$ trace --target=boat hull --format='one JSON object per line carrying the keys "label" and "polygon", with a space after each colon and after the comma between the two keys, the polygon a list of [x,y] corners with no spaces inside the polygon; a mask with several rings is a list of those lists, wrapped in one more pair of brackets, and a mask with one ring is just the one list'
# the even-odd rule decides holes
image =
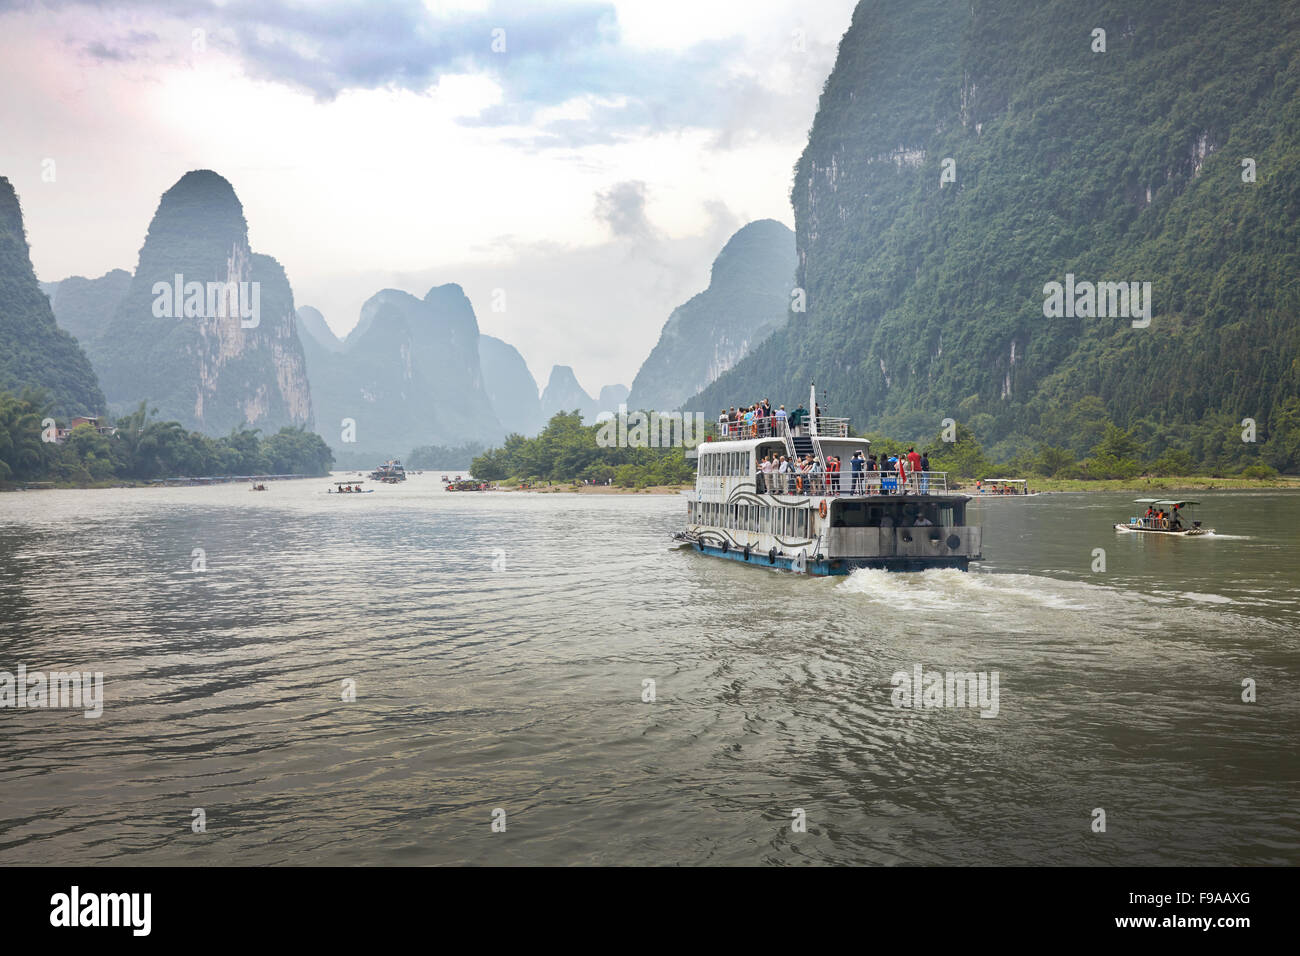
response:
{"label": "boat hull", "polygon": [[1146,528],[1117,523],[1113,526],[1117,532],[1150,534],[1168,536],[1201,536],[1215,533],[1213,529],[1194,529],[1170,530],[1151,528]]}
{"label": "boat hull", "polygon": [[767,552],[751,551],[747,556],[744,551],[730,548],[726,550],[696,542],[689,543],[693,550],[706,556],[722,558],[774,570],[809,574],[815,576],[844,576],[863,568],[903,572],[913,572],[937,569],[969,570],[969,558],[964,557],[836,557],[819,560],[806,557],[804,570],[799,571],[799,557],[778,555],[769,558]]}

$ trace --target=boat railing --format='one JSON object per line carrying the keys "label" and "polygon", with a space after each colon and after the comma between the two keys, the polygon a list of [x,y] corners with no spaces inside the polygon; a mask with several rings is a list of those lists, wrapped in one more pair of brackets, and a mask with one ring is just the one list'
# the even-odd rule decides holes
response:
{"label": "boat railing", "polygon": [[869,495],[886,493],[925,494],[948,494],[948,473],[933,471],[908,473],[904,479],[895,471],[863,471],[855,473],[847,469],[836,473],[759,473],[754,476],[758,493],[826,495],[832,496]]}
{"label": "boat railing", "polygon": [[817,436],[821,438],[838,438],[849,437],[849,418],[844,418],[821,416],[816,419],[816,428]]}
{"label": "boat railing", "polygon": [[1130,518],[1130,526],[1134,526],[1149,530],[1185,530],[1186,526],[1181,523],[1175,524],[1169,517],[1161,518],[1143,516]]}

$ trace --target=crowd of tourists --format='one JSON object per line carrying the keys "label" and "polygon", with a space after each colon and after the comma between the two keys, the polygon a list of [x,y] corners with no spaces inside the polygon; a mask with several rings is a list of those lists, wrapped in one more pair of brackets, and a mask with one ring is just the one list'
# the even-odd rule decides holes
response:
{"label": "crowd of tourists", "polygon": [[926,494],[929,489],[929,456],[910,447],[907,453],[894,456],[858,451],[845,463],[837,456],[827,456],[824,467],[814,455],[793,457],[772,452],[758,461],[755,489],[760,493],[779,494],[851,495],[901,493],[908,492]]}
{"label": "crowd of tourists", "polygon": [[[797,435],[806,434],[809,412],[801,405],[787,413],[785,406],[780,405],[774,409],[768,398],[749,406],[735,407],[722,410],[718,418],[718,431],[721,438],[740,439],[774,437],[784,437],[787,423],[790,434]],[[816,415],[821,416],[820,405],[816,410]]]}
{"label": "crowd of tourists", "polygon": [[1157,508],[1149,506],[1143,517],[1143,523],[1145,527],[1163,530],[1183,530],[1183,525],[1179,513],[1180,505],[1176,503],[1172,505],[1172,511],[1166,512],[1163,507]]}

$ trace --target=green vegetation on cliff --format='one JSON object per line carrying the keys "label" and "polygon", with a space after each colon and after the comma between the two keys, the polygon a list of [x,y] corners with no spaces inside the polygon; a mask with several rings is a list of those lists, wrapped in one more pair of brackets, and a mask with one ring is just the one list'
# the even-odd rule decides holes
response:
{"label": "green vegetation on cliff", "polygon": [[[1199,468],[1300,466],[1300,105],[1300,7],[1267,0],[1154,0],[1141,4],[1060,0],[866,0],[859,4],[823,93],[806,150],[796,166],[792,194],[807,314],[797,316],[689,405],[711,414],[748,396],[802,393],[814,379],[831,409],[875,430],[920,438],[934,433],[946,417],[966,423],[1002,461],[1054,446],[1087,456],[1100,438],[1075,429],[1113,424],[1138,436],[1149,459],[1186,454]],[[1151,282],[1154,307],[1149,327],[1123,317],[1046,318],[1044,286],[1071,273],[1080,281]],[[1241,441],[1245,418],[1255,422],[1257,441]],[[1105,30],[1105,51],[1097,51],[1096,28]]]}
{"label": "green vegetation on cliff", "polygon": [[76,339],[57,326],[50,302],[38,283],[32,266],[18,197],[8,179],[0,176],[0,388],[15,391],[42,389],[49,395],[53,408],[64,415],[95,414],[104,408],[104,398],[91,365]]}
{"label": "green vegetation on cliff", "polygon": [[662,330],[658,342],[639,370],[628,398],[629,407],[672,411],[705,387],[782,325],[790,305],[796,263],[794,234],[780,222],[768,219],[748,223],[731,237],[713,263],[709,287],[674,310]]}

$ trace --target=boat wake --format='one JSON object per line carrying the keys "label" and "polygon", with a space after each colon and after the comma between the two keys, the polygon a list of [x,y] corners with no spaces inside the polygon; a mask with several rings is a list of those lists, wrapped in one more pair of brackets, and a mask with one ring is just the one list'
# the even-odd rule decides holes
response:
{"label": "boat wake", "polygon": [[[1086,584],[1019,574],[986,574],[940,569],[905,574],[875,569],[860,569],[854,571],[837,585],[838,591],[865,595],[883,604],[937,610],[986,605],[989,610],[1005,611],[1008,606],[1020,605],[1065,610],[1082,610],[1091,606],[1091,602],[1068,591],[1096,587]],[[1064,586],[1060,591],[1044,587],[1045,581]]]}
{"label": "boat wake", "polygon": [[[901,608],[935,620],[962,616],[969,626],[976,619],[996,620],[1003,628],[1013,622],[1033,620],[1044,626],[1056,619],[1057,612],[1088,612],[1092,617],[1136,626],[1136,622],[1157,623],[1172,614],[1188,621],[1190,616],[1236,614],[1260,627],[1272,628],[1271,622],[1260,622],[1249,611],[1262,602],[1213,593],[1164,589],[1138,590],[1112,584],[1042,575],[964,572],[953,570],[933,570],[906,574],[863,568],[842,579],[836,586],[837,593],[869,600],[872,605],[893,610]],[[1200,618],[1205,626],[1222,627],[1223,617]]]}

